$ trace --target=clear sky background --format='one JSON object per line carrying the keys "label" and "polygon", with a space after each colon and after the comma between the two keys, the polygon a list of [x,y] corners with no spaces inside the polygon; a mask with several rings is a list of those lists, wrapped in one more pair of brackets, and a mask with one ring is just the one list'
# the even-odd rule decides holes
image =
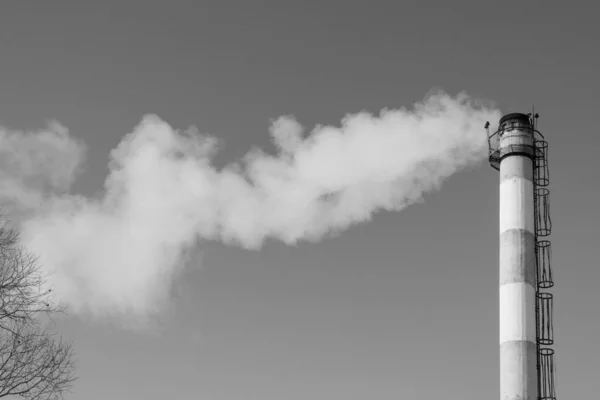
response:
{"label": "clear sky background", "polygon": [[[293,113],[303,125],[336,124],[346,113],[412,105],[434,87],[455,94],[461,90],[495,101],[504,112],[529,112],[533,104],[541,115],[539,127],[549,140],[555,309],[557,392],[560,399],[595,398],[599,368],[600,271],[597,259],[599,218],[598,153],[599,36],[598,9],[592,2],[372,1],[94,1],[18,1],[0,3],[0,124],[15,129],[36,129],[56,118],[90,146],[86,169],[73,190],[92,197],[102,191],[109,153],[146,113],[156,113],[177,128],[193,125],[224,140],[225,147],[215,161],[220,166],[240,158],[254,145],[274,152],[267,133],[270,118]],[[370,223],[350,229],[338,237],[291,248],[272,240],[259,253],[211,242],[202,244],[203,262],[190,265],[175,285],[176,306],[168,311],[162,331],[141,334],[72,317],[58,324],[65,338],[75,341],[79,376],[72,399],[332,400],[337,399],[497,399],[499,391],[498,298],[498,174],[485,162],[449,179],[440,191],[399,213],[380,213]]]}

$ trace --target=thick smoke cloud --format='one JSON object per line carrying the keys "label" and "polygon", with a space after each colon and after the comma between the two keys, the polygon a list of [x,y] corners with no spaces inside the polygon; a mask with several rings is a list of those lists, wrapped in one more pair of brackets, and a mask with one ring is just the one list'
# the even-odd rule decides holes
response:
{"label": "thick smoke cloud", "polygon": [[424,193],[437,189],[446,177],[485,158],[487,145],[483,125],[500,117],[500,112],[462,94],[452,97],[437,91],[409,109],[384,110],[377,116],[365,112],[344,116],[340,126],[318,126],[309,133],[290,115],[272,121],[270,135],[278,150],[274,156],[254,148],[239,162],[217,169],[211,163],[218,149],[218,140],[193,130],[178,132],[157,116],[147,115],[110,154],[109,172],[102,199],[92,199],[67,193],[84,160],[85,146],[56,123],[41,132],[29,133],[0,130],[0,198],[21,210],[24,217],[20,225],[24,245],[40,257],[40,264],[49,275],[49,281],[72,312],[102,317],[115,317],[142,322],[159,312],[168,301],[173,281],[183,266],[186,254],[202,240],[216,240],[250,249],[259,249],[267,237],[292,245],[301,240],[316,241],[370,219],[379,210],[397,211],[420,200]]}

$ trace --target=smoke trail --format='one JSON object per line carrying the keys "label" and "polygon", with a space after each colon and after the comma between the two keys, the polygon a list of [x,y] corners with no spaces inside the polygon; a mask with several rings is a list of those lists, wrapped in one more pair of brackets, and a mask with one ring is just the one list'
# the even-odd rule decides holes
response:
{"label": "smoke trail", "polygon": [[272,122],[270,135],[278,150],[275,156],[253,149],[240,161],[218,170],[210,164],[219,147],[216,140],[193,129],[179,133],[156,116],[149,115],[111,151],[110,172],[105,182],[105,192],[101,200],[66,194],[84,158],[85,146],[68,135],[66,129],[56,124],[36,135],[0,130],[1,197],[18,205],[27,216],[21,224],[23,243],[40,257],[41,266],[51,274],[50,281],[71,312],[91,314],[98,317],[119,316],[140,321],[159,312],[168,301],[172,281],[182,266],[184,254],[202,239],[217,240],[257,250],[268,236],[292,245],[300,240],[315,241],[370,219],[377,210],[399,210],[420,200],[424,193],[438,188],[443,180],[459,170],[482,160],[485,155],[486,141],[482,128],[486,120],[498,120],[500,112],[462,94],[452,97],[437,91],[411,109],[383,110],[378,117],[364,112],[343,117],[341,127],[317,126],[308,135],[294,117],[284,116]]}

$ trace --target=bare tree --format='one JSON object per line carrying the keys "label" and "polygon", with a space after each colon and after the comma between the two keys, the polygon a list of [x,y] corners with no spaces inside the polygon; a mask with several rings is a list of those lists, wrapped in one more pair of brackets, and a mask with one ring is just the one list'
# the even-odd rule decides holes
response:
{"label": "bare tree", "polygon": [[60,399],[70,390],[75,379],[73,373],[74,369],[73,352],[71,344],[63,342],[61,338],[57,339],[52,327],[52,314],[64,312],[64,308],[54,301],[51,290],[47,289],[35,257],[23,249],[18,243],[18,233],[12,229],[6,229],[5,220],[0,220],[0,397],[17,396],[34,400],[51,400]]}

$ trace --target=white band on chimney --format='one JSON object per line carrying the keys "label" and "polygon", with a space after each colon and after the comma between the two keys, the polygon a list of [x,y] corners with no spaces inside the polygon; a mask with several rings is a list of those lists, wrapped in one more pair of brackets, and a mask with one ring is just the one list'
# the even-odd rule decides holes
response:
{"label": "white band on chimney", "polygon": [[534,233],[533,198],[533,185],[532,181],[523,177],[512,177],[501,182],[500,187],[500,234],[510,229],[522,229]]}
{"label": "white band on chimney", "polygon": [[500,288],[500,344],[509,341],[529,341],[535,343],[536,339],[535,318],[535,290],[529,283],[523,282],[515,282],[501,285]]}

